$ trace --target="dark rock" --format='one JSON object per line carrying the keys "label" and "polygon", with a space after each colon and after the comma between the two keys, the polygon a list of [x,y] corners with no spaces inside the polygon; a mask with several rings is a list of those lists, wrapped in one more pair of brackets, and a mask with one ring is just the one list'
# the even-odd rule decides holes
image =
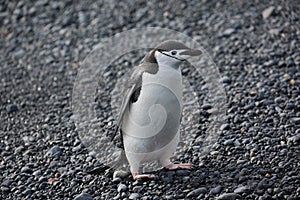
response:
{"label": "dark rock", "polygon": [[230,129],[230,125],[228,124],[222,124],[220,128],[220,130],[223,130],[221,131],[225,130],[229,130]]}
{"label": "dark rock", "polygon": [[27,166],[25,166],[21,168],[21,173],[32,174],[32,172],[33,172],[31,168]]}
{"label": "dark rock", "polygon": [[62,151],[60,147],[58,146],[54,146],[45,154],[48,156],[60,156],[62,153]]}
{"label": "dark rock", "polygon": [[225,140],[224,143],[225,146],[233,146],[234,144],[233,140],[231,139],[227,139],[229,140]]}
{"label": "dark rock", "polygon": [[6,106],[6,110],[8,113],[12,113],[13,112],[18,111],[18,106],[15,104],[10,104]]}
{"label": "dark rock", "polygon": [[204,104],[201,106],[203,110],[208,110],[212,108],[212,105],[210,104]]}
{"label": "dark rock", "polygon": [[119,184],[117,190],[119,193],[124,192],[128,190],[128,187],[124,184]]}
{"label": "dark rock", "polygon": [[225,30],[222,35],[224,36],[228,36],[232,35],[235,31],[235,29],[231,28],[229,28]]}
{"label": "dark rock", "polygon": [[16,51],[14,55],[15,59],[19,59],[23,57],[25,55],[25,51],[22,49],[18,49],[20,50]]}
{"label": "dark rock", "polygon": [[13,182],[13,180],[11,179],[8,179],[4,180],[1,184],[1,186],[10,187],[10,186]]}
{"label": "dark rock", "polygon": [[113,183],[118,184],[121,182],[121,178],[117,177],[113,179]]}
{"label": "dark rock", "polygon": [[211,189],[210,192],[210,194],[214,194],[212,195],[219,194],[222,190],[222,186],[218,185],[220,186],[216,186],[216,187]]}
{"label": "dark rock", "polygon": [[299,125],[300,123],[300,117],[293,117],[295,118],[291,118],[291,122],[292,122],[297,125]]}
{"label": "dark rock", "polygon": [[206,194],[207,193],[207,189],[204,187],[200,187],[202,188],[198,188],[192,191],[187,194],[187,198],[196,197],[200,195],[201,194]]}
{"label": "dark rock", "polygon": [[300,134],[297,134],[297,135],[287,138],[287,144],[289,145],[293,145],[291,144],[296,145],[298,143],[300,143]]}
{"label": "dark rock", "polygon": [[234,191],[234,193],[240,194],[247,193],[251,190],[250,189],[248,186],[243,186],[236,188]]}
{"label": "dark rock", "polygon": [[121,170],[116,170],[115,172],[114,170],[113,177],[114,178],[118,177],[122,179],[127,177],[129,174],[129,172]]}
{"label": "dark rock", "polygon": [[231,83],[231,79],[227,76],[225,76],[221,78],[220,82],[226,84],[230,84]]}
{"label": "dark rock", "polygon": [[129,199],[134,199],[132,200],[136,199],[139,199],[140,198],[140,194],[136,193],[132,193],[129,197]]}
{"label": "dark rock", "polygon": [[239,194],[233,193],[225,193],[221,194],[221,195],[217,197],[217,200],[232,200],[241,199],[241,196]]}
{"label": "dark rock", "polygon": [[78,195],[73,199],[76,200],[93,200],[93,198],[90,194],[86,193],[82,193]]}

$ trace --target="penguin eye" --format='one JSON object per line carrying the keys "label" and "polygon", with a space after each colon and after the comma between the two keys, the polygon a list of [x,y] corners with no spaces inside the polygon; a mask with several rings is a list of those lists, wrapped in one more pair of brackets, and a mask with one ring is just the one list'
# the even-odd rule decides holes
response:
{"label": "penguin eye", "polygon": [[171,53],[172,55],[176,55],[177,53],[177,51],[172,51]]}

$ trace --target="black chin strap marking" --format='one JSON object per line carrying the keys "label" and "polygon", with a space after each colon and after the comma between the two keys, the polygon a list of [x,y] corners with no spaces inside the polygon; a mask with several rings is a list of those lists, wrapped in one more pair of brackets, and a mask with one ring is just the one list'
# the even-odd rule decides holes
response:
{"label": "black chin strap marking", "polygon": [[169,57],[176,59],[180,61],[185,61],[182,59],[180,59],[170,55],[166,54],[161,51],[158,51],[161,53]]}

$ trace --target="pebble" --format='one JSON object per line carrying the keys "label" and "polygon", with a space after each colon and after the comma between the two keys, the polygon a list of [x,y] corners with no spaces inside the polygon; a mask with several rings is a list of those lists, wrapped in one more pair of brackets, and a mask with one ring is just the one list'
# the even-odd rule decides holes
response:
{"label": "pebble", "polygon": [[25,51],[22,49],[18,49],[20,50],[17,50],[14,54],[15,59],[19,59],[23,57],[25,55]]}
{"label": "pebble", "polygon": [[290,137],[287,138],[287,141],[288,145],[297,145],[295,144],[300,143],[300,134],[297,134],[297,135]]}
{"label": "pebble", "polygon": [[214,194],[212,195],[219,194],[222,190],[222,186],[219,185],[215,187],[210,190],[210,194]]}
{"label": "pebble", "polygon": [[60,147],[58,146],[54,146],[45,154],[48,156],[60,156],[62,153],[62,151]]}
{"label": "pebble", "polygon": [[221,194],[221,195],[217,197],[217,200],[231,200],[242,199],[240,195],[235,193],[225,193]]}
{"label": "pebble", "polygon": [[21,168],[21,173],[32,174],[32,172],[33,172],[31,168],[27,166],[25,166]]}
{"label": "pebble", "polygon": [[210,104],[204,104],[200,107],[204,110],[208,110],[212,108],[212,105]]}
{"label": "pebble", "polygon": [[138,193],[133,193],[129,196],[129,199],[135,200],[133,199],[139,199],[140,198],[140,194]]}
{"label": "pebble", "polygon": [[229,130],[230,129],[230,125],[228,124],[222,124],[220,128],[220,130],[223,130],[221,131],[225,130]]}
{"label": "pebble", "polygon": [[10,104],[6,106],[6,110],[9,114],[10,113],[18,111],[18,105],[14,104]]}
{"label": "pebble", "polygon": [[291,118],[292,123],[297,124],[295,125],[299,125],[300,123],[300,117],[293,117],[295,118]]}
{"label": "pebble", "polygon": [[225,30],[222,35],[224,36],[228,36],[232,35],[235,31],[235,29],[231,28],[229,28]]}
{"label": "pebble", "polygon": [[122,179],[127,177],[130,173],[126,171],[122,170],[117,170],[115,171],[114,171],[113,175],[113,179],[117,177],[121,178]]}
{"label": "pebble", "polygon": [[8,179],[4,180],[1,184],[1,186],[10,187],[10,186],[13,182],[13,180],[11,179]]}
{"label": "pebble", "polygon": [[263,10],[262,14],[263,18],[264,19],[265,19],[269,18],[272,14],[275,8],[274,6],[271,6]]}
{"label": "pebble", "polygon": [[126,192],[128,188],[125,184],[119,184],[117,190],[119,193],[124,192]]}
{"label": "pebble", "polygon": [[234,193],[240,194],[247,193],[251,190],[250,189],[248,186],[241,186],[237,188],[234,190]]}
{"label": "pebble", "polygon": [[140,193],[139,192],[144,188],[142,186],[134,186],[132,190],[134,192]]}
{"label": "pebble", "polygon": [[207,189],[204,187],[200,187],[202,188],[198,188],[192,191],[187,194],[187,198],[196,197],[200,195],[201,194],[206,194],[207,193]]}
{"label": "pebble", "polygon": [[227,139],[229,140],[225,140],[224,143],[225,146],[233,146],[234,144],[233,140],[231,139]]}
{"label": "pebble", "polygon": [[114,184],[119,184],[121,182],[121,178],[119,177],[117,177],[112,180]]}
{"label": "pebble", "polygon": [[86,193],[82,193],[78,195],[73,199],[76,200],[93,200],[93,198],[90,194]]}
{"label": "pebble", "polygon": [[225,76],[221,78],[220,81],[222,83],[226,84],[230,84],[231,83],[231,79],[227,76]]}

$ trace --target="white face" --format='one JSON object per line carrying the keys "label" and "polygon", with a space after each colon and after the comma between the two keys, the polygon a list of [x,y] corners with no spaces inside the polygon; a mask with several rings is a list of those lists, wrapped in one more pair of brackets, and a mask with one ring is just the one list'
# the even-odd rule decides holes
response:
{"label": "white face", "polygon": [[157,61],[159,64],[172,65],[178,65],[183,61],[193,56],[197,56],[201,54],[201,51],[199,50],[187,49],[179,49],[181,50],[176,50],[166,51],[156,50],[155,53],[155,57]]}
{"label": "white face", "polygon": [[155,53],[155,57],[158,63],[160,64],[173,65],[177,65],[181,63],[181,62],[186,60],[186,59],[190,57],[189,55],[181,55],[179,54],[187,50],[180,50],[162,51],[158,51],[158,49]]}

